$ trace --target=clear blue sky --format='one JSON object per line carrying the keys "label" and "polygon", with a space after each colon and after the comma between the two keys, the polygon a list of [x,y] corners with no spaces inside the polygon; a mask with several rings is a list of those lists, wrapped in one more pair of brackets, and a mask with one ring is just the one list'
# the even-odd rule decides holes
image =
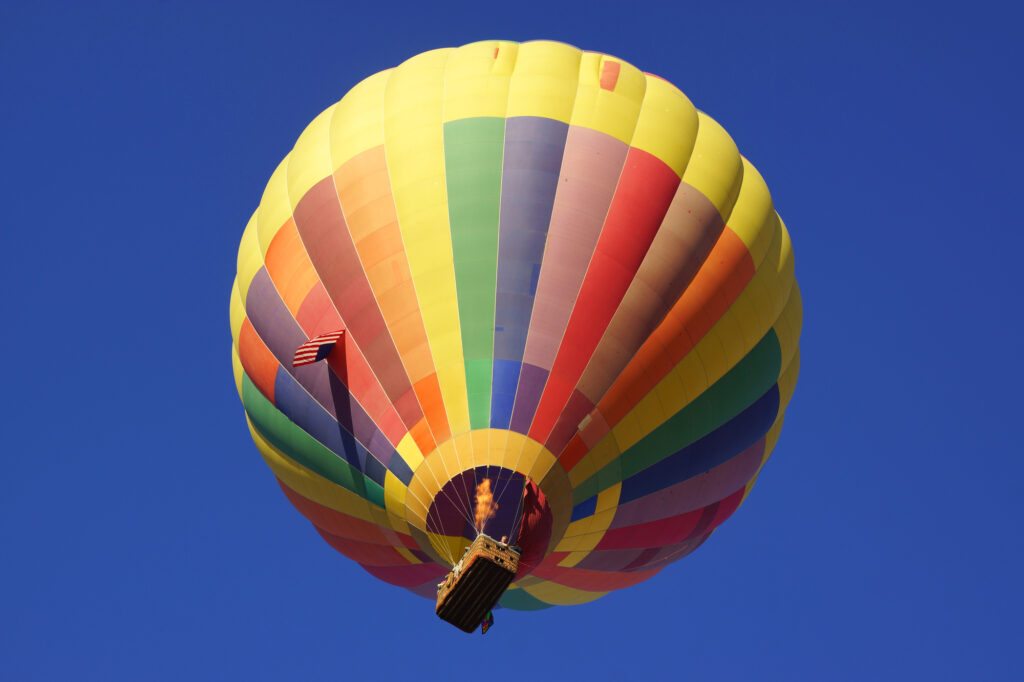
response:
{"label": "clear blue sky", "polygon": [[[8,3],[0,8],[0,63],[3,236],[3,476],[0,485],[0,678],[11,680],[350,679],[451,679],[481,656],[497,679],[1023,679],[1021,445],[1020,230],[1022,15],[1009,3],[557,3],[281,3],[208,8],[205,3]],[[699,551],[647,582],[587,605],[529,613],[502,611],[487,638],[464,635],[435,618],[431,603],[373,579],[327,546],[286,500],[250,441],[231,375],[228,300],[239,236],[271,172],[307,122],[362,78],[425,50],[487,38],[554,39],[609,53],[671,80],[723,125],[765,177],[792,235],[805,309],[801,376],[779,445],[747,502]]]}

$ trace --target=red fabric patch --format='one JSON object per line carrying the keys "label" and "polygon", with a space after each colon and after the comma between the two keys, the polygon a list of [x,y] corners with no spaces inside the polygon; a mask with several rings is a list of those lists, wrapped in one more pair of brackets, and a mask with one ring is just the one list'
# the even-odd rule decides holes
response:
{"label": "red fabric patch", "polygon": [[600,87],[605,90],[614,91],[620,73],[621,63],[609,60],[604,62],[602,66],[602,70],[600,78]]}
{"label": "red fabric patch", "polygon": [[517,542],[522,550],[516,580],[532,572],[543,560],[550,542],[553,522],[551,510],[542,491],[532,480],[528,480],[523,490],[523,515]]}

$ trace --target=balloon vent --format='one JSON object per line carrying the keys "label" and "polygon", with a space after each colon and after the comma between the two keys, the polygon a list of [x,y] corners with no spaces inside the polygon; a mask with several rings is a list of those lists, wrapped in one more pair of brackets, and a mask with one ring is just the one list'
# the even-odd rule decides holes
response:
{"label": "balloon vent", "polygon": [[485,534],[479,534],[464,555],[438,587],[436,612],[439,617],[468,633],[475,631],[495,605],[514,578],[518,569],[520,554],[519,548],[496,540]]}

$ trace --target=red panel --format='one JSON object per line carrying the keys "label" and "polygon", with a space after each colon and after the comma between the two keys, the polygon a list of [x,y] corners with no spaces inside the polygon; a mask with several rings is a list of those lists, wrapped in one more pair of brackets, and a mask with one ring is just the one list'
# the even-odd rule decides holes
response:
{"label": "red panel", "polygon": [[601,550],[612,549],[631,549],[663,546],[683,542],[697,527],[704,512],[703,508],[681,515],[607,531],[595,549]]}
{"label": "red panel", "polygon": [[614,426],[676,366],[708,332],[740,294],[753,276],[755,269],[746,246],[728,226],[724,231],[702,267],[661,324],[642,346],[597,406],[610,426]]}
{"label": "red panel", "polygon": [[370,367],[409,428],[423,416],[416,401],[399,401],[412,388],[367,280],[343,215],[332,176],[318,183],[299,201],[294,213],[297,230],[325,289],[344,321],[346,328],[364,354]]}
{"label": "red panel", "polygon": [[393,546],[357,541],[331,534],[320,527],[316,527],[322,538],[336,550],[345,556],[363,565],[380,566],[408,566],[413,564],[395,550]]}
{"label": "red panel", "polygon": [[316,526],[338,536],[359,541],[391,546],[390,542],[377,525],[324,506],[303,496],[289,487],[279,479],[277,479],[281,488],[293,506]]}
{"label": "red panel", "polygon": [[536,441],[545,442],[638,269],[671,203],[681,179],[670,167],[653,155],[640,149],[630,148],[600,237],[569,321],[529,433]]}
{"label": "red panel", "polygon": [[412,588],[422,586],[430,581],[439,582],[441,578],[447,574],[448,569],[432,563],[419,564],[402,566],[369,566],[360,564],[366,571],[376,578],[393,585],[406,588]]}
{"label": "red panel", "polygon": [[241,328],[238,341],[239,353],[243,369],[260,392],[272,403],[274,402],[274,389],[277,371],[279,364],[277,360],[258,335],[247,317]]}
{"label": "red panel", "polygon": [[607,531],[597,546],[597,550],[657,547],[681,543],[689,539],[708,534],[733,513],[741,500],[746,487],[738,490],[719,502],[681,515]]}
{"label": "red panel", "polygon": [[[336,348],[326,359],[329,366],[392,444],[395,447],[404,435],[406,430],[393,406],[381,387],[351,335],[345,334],[339,343],[340,347]],[[337,311],[327,295],[322,283],[318,282],[309,292],[299,309],[296,320],[308,336],[313,336],[324,330],[336,329],[345,326]]]}
{"label": "red panel", "polygon": [[558,462],[566,472],[572,469],[590,450],[578,433],[571,438],[569,445],[565,449],[558,457]]}
{"label": "red panel", "polygon": [[553,567],[545,565],[534,570],[531,575],[576,589],[594,592],[605,592],[630,587],[646,580],[658,573],[660,569],[643,571],[617,572],[598,571],[568,567]]}

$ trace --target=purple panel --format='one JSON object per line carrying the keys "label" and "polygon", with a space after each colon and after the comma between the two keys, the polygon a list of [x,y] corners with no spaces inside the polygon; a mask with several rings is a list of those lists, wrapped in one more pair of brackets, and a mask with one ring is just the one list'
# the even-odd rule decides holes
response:
{"label": "purple panel", "polygon": [[633,563],[647,550],[641,549],[621,549],[617,550],[595,550],[586,555],[575,567],[582,569],[604,571],[619,571]]}
{"label": "purple panel", "polygon": [[708,533],[682,542],[657,548],[652,557],[646,562],[637,562],[622,570],[627,571],[640,571],[657,570],[663,568],[667,565],[685,557],[702,545],[711,534]]}
{"label": "purple panel", "polygon": [[520,361],[523,356],[531,312],[560,173],[568,126],[562,122],[536,117],[514,117],[507,119],[502,177],[494,356],[498,359]]}
{"label": "purple panel", "polygon": [[765,443],[763,438],[734,457],[706,472],[659,491],[619,506],[609,529],[615,529],[679,515],[708,506],[727,497],[748,482],[758,470],[763,458]]}
{"label": "purple panel", "polygon": [[412,587],[405,588],[410,592],[418,596],[426,598],[435,601],[437,598],[437,585],[440,580],[439,578],[434,578],[421,585]]}
{"label": "purple panel", "polygon": [[251,284],[246,297],[246,312],[257,333],[280,363],[283,369],[293,376],[320,405],[386,467],[394,454],[394,448],[325,361],[296,368],[291,365],[295,350],[308,339],[283,302],[264,266],[258,271]]}
{"label": "purple panel", "polygon": [[569,127],[542,266],[538,277],[537,288],[523,359],[524,363],[510,429],[526,432],[536,409],[536,402],[530,393],[523,394],[523,380],[536,380],[537,372],[527,378],[527,366],[532,365],[543,370],[545,381],[552,366],[570,315],[606,217],[629,147],[624,143],[606,134],[583,128]]}
{"label": "purple panel", "polygon": [[529,364],[524,364],[520,373],[519,383],[512,417],[509,429],[523,434],[527,434],[542,393],[549,371]]}

